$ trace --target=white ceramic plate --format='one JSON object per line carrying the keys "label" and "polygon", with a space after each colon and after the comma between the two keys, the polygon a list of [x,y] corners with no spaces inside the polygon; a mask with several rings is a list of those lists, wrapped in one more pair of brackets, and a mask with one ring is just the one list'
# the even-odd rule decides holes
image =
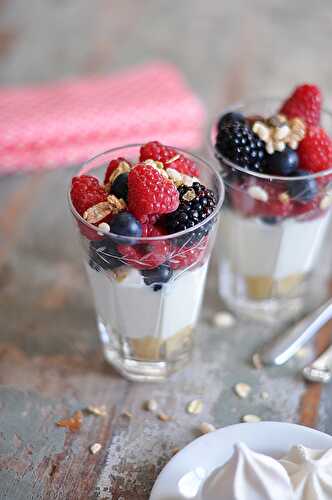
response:
{"label": "white ceramic plate", "polygon": [[150,500],[198,500],[200,487],[206,477],[217,467],[224,464],[232,455],[234,444],[240,441],[246,444],[255,451],[279,458],[286,453],[293,445],[302,444],[310,448],[323,449],[332,448],[332,436],[307,427],[293,424],[276,422],[262,422],[258,423],[239,424],[226,427],[205,435],[195,440],[174,456],[161,472],[151,492]]}

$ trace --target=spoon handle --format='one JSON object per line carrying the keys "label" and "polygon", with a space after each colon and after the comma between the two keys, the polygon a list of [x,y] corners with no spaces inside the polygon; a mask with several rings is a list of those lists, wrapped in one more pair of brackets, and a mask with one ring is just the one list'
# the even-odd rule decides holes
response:
{"label": "spoon handle", "polygon": [[291,357],[295,355],[302,346],[314,337],[324,324],[332,318],[332,299],[331,299],[316,310],[306,316],[280,336],[278,336],[265,346],[263,348],[260,354],[264,364],[268,364],[281,365],[288,361]]}

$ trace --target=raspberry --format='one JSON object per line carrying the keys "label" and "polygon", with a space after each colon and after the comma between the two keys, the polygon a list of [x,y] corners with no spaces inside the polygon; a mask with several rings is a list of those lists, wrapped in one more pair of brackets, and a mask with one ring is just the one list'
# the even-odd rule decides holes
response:
{"label": "raspberry", "polygon": [[171,181],[167,179],[155,168],[149,165],[141,164],[137,164],[130,172],[128,178],[128,204],[129,210],[139,219],[151,214],[163,214],[172,212],[178,208],[179,202],[179,194],[176,187]]}
{"label": "raspberry", "polygon": [[[140,154],[140,161],[144,161],[150,159],[162,162],[166,168],[172,168],[176,170],[181,173],[191,176],[195,177],[199,177],[199,170],[195,162],[178,153],[175,149],[168,147],[163,145],[157,141],[153,141],[146,144],[141,147]],[[177,157],[177,159],[169,163],[170,159]]]}
{"label": "raspberry", "polygon": [[[167,259],[169,251],[169,245],[167,241],[161,240],[156,241],[152,241],[133,246],[125,245],[118,245],[118,249],[122,255],[127,264],[137,269],[143,270],[148,269],[153,269],[164,263]],[[148,223],[146,224],[142,224],[142,237],[157,237],[165,235],[164,229],[158,226]]]}
{"label": "raspberry", "polygon": [[161,240],[159,241],[152,241],[149,243],[132,246],[126,245],[118,245],[118,250],[121,254],[123,259],[126,264],[140,270],[153,269],[164,263],[167,259],[169,251],[169,246],[167,241]]}
{"label": "raspberry", "polygon": [[318,125],[320,121],[321,105],[322,99],[320,89],[315,85],[303,84],[305,85],[298,86],[293,93],[284,103],[279,112],[285,115],[290,119],[291,118],[299,117],[303,119],[308,126],[314,125],[312,126]]}
{"label": "raspberry", "polygon": [[293,207],[293,203],[291,199],[285,201],[285,196],[287,193],[287,187],[280,183],[272,183],[261,181],[263,182],[255,184],[263,189],[268,195],[268,201],[262,201],[254,198],[247,192],[250,186],[249,182],[235,187],[231,191],[231,198],[233,206],[241,213],[246,216],[275,217],[284,217],[290,214]]}
{"label": "raspberry", "polygon": [[237,121],[227,122],[223,127],[219,128],[216,143],[216,148],[219,153],[228,159],[240,166],[255,171],[262,171],[262,168],[265,156],[265,148],[264,144],[254,132],[253,132],[248,124]]}
{"label": "raspberry", "polygon": [[129,164],[130,166],[130,162],[124,158],[120,157],[119,158],[111,160],[108,166],[105,174],[104,183],[107,184],[111,175],[118,167],[121,162],[125,162]]}
{"label": "raspberry", "polygon": [[300,168],[310,172],[318,172],[330,168],[332,165],[332,143],[331,139],[323,129],[319,127],[310,127],[307,132],[305,137],[299,144],[298,153],[300,160]]}
{"label": "raspberry", "polygon": [[204,237],[196,246],[192,247],[181,246],[173,250],[169,259],[169,263],[170,267],[174,270],[180,269],[184,269],[200,261],[204,255],[208,242],[208,237]]}
{"label": "raspberry", "polygon": [[81,215],[89,208],[96,204],[107,200],[107,194],[104,189],[99,183],[98,179],[93,176],[83,175],[78,177],[74,177],[72,181],[71,194],[71,199],[74,206],[78,213]]}

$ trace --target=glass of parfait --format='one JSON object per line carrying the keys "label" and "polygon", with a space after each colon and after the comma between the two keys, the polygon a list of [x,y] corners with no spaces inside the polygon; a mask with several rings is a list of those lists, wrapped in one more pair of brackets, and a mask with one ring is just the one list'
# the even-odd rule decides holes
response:
{"label": "glass of parfait", "polygon": [[[270,322],[289,320],[317,305],[327,297],[331,266],[327,236],[330,225],[332,200],[332,143],[328,133],[332,133],[332,114],[320,109],[320,91],[314,86],[304,85],[297,88],[293,94],[284,102],[279,99],[260,99],[231,107],[215,122],[210,135],[214,156],[218,160],[226,191],[223,215],[220,227],[219,258],[219,287],[220,295],[230,309],[241,315]],[[310,109],[305,108],[307,101]]]}
{"label": "glass of parfait", "polygon": [[149,381],[163,380],[171,373],[181,368],[190,360],[194,342],[194,335],[203,296],[209,259],[214,241],[219,213],[224,197],[223,183],[215,168],[202,159],[179,149],[164,146],[155,141],[144,145],[129,145],[110,150],[99,155],[84,164],[77,176],[73,178],[69,194],[69,204],[80,235],[85,265],[94,296],[98,328],[105,357],[120,373],[130,380]]}

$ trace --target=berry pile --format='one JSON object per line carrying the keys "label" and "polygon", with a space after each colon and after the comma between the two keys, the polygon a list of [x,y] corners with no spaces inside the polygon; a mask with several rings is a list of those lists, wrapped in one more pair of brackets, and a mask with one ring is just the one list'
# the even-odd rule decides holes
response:
{"label": "berry pile", "polygon": [[[229,112],[221,117],[218,122],[215,146],[216,155],[223,167],[226,182],[232,185],[229,202],[245,216],[259,216],[267,222],[278,221],[285,217],[302,215],[318,216],[328,207],[323,199],[326,194],[326,187],[332,178],[329,174],[318,177],[312,175],[332,168],[332,140],[320,125],[322,100],[321,93],[318,86],[305,84],[296,88],[281,106],[276,115],[271,117],[253,116],[245,116],[238,112]],[[229,161],[246,170],[271,176],[278,176],[278,179],[267,180],[261,177],[238,175],[234,174],[235,169],[227,168]],[[295,180],[294,177],[303,177]]]}
{"label": "berry pile", "polygon": [[[215,221],[212,215],[216,206],[216,195],[199,181],[199,170],[196,163],[174,149],[153,140],[140,148],[139,162],[133,163],[124,157],[115,158],[108,164],[104,177],[104,183],[100,184],[97,178],[87,175],[76,177],[72,179],[71,194],[72,204],[79,214],[90,226],[78,221],[80,231],[89,241],[90,266],[97,271],[110,271],[115,272],[118,267],[126,265],[139,270],[146,285],[151,286],[157,292],[172,276],[175,269],[183,269],[200,261],[204,255],[207,244],[207,235]],[[195,227],[208,218],[207,223],[191,231],[186,241],[182,237],[166,238],[161,237]]]}

